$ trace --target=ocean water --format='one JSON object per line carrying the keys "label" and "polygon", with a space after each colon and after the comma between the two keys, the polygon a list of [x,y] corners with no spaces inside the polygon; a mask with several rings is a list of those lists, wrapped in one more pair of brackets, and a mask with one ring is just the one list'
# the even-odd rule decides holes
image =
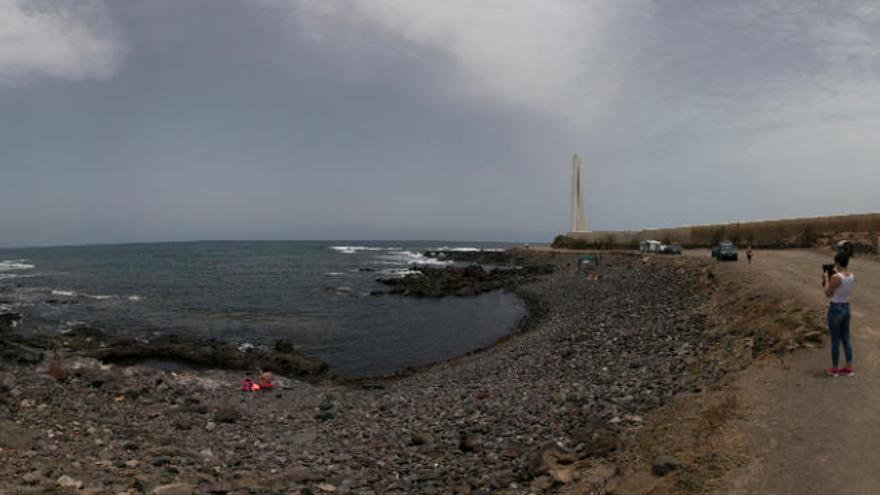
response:
{"label": "ocean water", "polygon": [[469,244],[433,242],[198,242],[13,249],[0,249],[0,308],[24,313],[20,331],[57,333],[82,324],[94,325],[110,333],[144,336],[182,334],[216,338],[244,345],[269,345],[277,339],[287,339],[305,353],[323,359],[340,372],[354,376],[382,374],[447,359],[489,344],[513,330],[526,313],[525,305],[512,293],[496,292],[468,298],[415,299],[396,296],[370,296],[370,291],[383,289],[376,277],[402,276],[422,264],[443,265],[441,261],[424,257],[422,251],[444,247],[456,249],[500,249],[509,246],[496,243]]}

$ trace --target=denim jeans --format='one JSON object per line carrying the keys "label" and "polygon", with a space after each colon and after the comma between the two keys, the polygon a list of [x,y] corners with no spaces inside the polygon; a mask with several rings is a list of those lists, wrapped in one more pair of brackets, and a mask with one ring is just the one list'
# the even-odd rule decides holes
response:
{"label": "denim jeans", "polygon": [[839,361],[839,345],[842,340],[844,346],[845,356],[847,363],[852,363],[853,356],[850,338],[850,321],[851,317],[849,304],[837,303],[831,303],[827,314],[829,330],[831,335],[831,350],[833,367],[837,368]]}

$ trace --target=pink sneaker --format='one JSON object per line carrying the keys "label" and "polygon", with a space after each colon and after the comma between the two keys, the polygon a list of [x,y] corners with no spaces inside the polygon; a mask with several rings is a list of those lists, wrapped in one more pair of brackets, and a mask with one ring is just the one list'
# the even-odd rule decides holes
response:
{"label": "pink sneaker", "polygon": [[840,370],[836,368],[830,368],[826,370],[826,374],[832,377],[837,377],[839,376],[839,372]]}
{"label": "pink sneaker", "polygon": [[848,367],[846,367],[838,370],[841,375],[845,376],[850,377],[854,376],[854,370]]}

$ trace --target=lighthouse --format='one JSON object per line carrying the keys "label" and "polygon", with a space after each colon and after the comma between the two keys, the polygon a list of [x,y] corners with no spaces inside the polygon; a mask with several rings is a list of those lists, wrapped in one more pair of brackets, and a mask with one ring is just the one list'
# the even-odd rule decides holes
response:
{"label": "lighthouse", "polygon": [[576,154],[572,157],[571,202],[571,232],[587,232],[587,218],[584,210],[582,189],[581,186],[581,158]]}

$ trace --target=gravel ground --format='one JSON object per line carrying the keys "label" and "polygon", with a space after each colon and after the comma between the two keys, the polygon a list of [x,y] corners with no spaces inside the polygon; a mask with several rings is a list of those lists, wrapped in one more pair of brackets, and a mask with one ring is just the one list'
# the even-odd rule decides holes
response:
{"label": "gravel ground", "polygon": [[148,368],[107,366],[89,358],[51,359],[35,367],[0,362],[0,493],[92,493],[127,494],[236,493],[547,493],[596,475],[597,487],[613,472],[613,452],[639,428],[645,414],[681,392],[697,389],[721,375],[709,356],[717,341],[702,310],[701,272],[684,259],[644,262],[631,256],[605,256],[599,281],[563,269],[517,289],[546,314],[524,331],[488,349],[407,376],[348,384],[335,382],[309,383],[277,377],[272,392],[242,392],[238,388],[244,374],[221,370],[175,373]]}

